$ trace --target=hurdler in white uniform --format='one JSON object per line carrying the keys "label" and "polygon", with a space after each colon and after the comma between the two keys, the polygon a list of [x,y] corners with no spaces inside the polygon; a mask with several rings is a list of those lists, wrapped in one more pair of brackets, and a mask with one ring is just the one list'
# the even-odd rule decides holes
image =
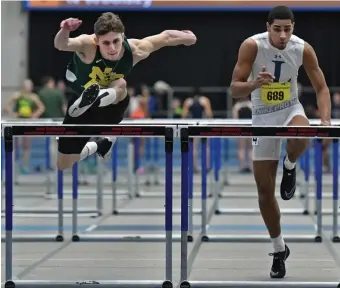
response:
{"label": "hurdler in white uniform", "polygon": [[[298,94],[298,71],[303,62],[304,41],[293,34],[285,49],[281,50],[274,47],[270,44],[268,32],[257,34],[251,37],[256,42],[258,50],[256,58],[252,68],[251,77],[254,80],[261,71],[262,67],[265,66],[267,71],[272,73],[275,77],[274,82],[263,86],[255,90],[251,94],[251,99],[253,108],[252,113],[252,124],[255,126],[271,125],[284,126],[288,124],[294,116],[299,115],[305,116],[304,108],[299,101]],[[253,140],[254,150],[254,160],[279,160],[281,151],[281,139],[258,138]]]}

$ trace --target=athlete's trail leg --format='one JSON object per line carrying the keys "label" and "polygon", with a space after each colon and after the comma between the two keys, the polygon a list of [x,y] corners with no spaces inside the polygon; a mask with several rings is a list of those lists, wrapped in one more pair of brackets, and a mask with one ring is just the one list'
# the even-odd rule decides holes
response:
{"label": "athlete's trail leg", "polygon": [[273,262],[270,273],[270,278],[283,278],[286,273],[285,262],[291,252],[285,244],[281,231],[281,227],[280,220],[281,216],[279,207],[275,195],[275,182],[278,164],[278,160],[264,160],[262,161],[253,161],[253,167],[256,184],[257,184],[259,205],[262,216],[269,233],[274,249],[274,253],[270,254],[273,258]]}
{"label": "athlete's trail leg", "polygon": [[281,234],[280,217],[280,211],[275,195],[275,185],[278,162],[277,160],[270,160],[258,161],[254,160],[253,165],[254,175],[257,187],[258,193],[258,200],[259,206],[262,216],[271,238],[277,238]]}
{"label": "athlete's trail leg", "polygon": [[[283,176],[280,190],[282,199],[287,200],[291,199],[294,195],[296,188],[296,162],[301,155],[305,152],[308,147],[309,143],[308,137],[303,139],[287,139],[286,150],[287,154],[284,158],[283,169]],[[288,126],[309,126],[309,121],[305,116],[297,115],[289,122]]]}

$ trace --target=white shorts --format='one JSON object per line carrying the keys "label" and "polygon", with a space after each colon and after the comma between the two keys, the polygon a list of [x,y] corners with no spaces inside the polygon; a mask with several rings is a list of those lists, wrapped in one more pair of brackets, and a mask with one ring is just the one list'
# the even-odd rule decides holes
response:
{"label": "white shorts", "polygon": [[[287,126],[288,124],[295,116],[300,115],[306,117],[304,109],[302,105],[298,103],[286,109],[278,111],[274,113],[265,114],[261,115],[253,115],[252,120],[252,125],[259,125],[264,126],[268,125]],[[253,146],[253,161],[270,160],[280,160],[281,151],[282,139],[274,138],[254,138],[252,142]]]}

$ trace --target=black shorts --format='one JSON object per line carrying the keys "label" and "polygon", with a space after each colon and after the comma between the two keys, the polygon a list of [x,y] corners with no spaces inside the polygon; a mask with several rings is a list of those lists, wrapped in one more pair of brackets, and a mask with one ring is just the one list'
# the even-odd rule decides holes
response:
{"label": "black shorts", "polygon": [[[91,125],[102,124],[108,125],[110,124],[114,125],[118,124],[123,120],[125,112],[128,107],[130,98],[128,94],[125,99],[119,103],[114,105],[109,105],[105,107],[92,107],[83,114],[78,117],[72,117],[67,114],[64,119],[63,124],[70,124],[74,125],[85,124]],[[85,145],[89,141],[90,137],[59,137],[58,146],[58,151],[63,154],[80,154]],[[69,102],[69,106],[71,106],[73,102]]]}

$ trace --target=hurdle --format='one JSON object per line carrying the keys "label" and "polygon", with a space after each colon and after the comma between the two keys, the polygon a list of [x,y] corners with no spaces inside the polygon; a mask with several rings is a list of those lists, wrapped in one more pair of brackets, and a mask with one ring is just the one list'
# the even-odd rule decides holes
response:
{"label": "hurdle", "polygon": [[[317,184],[316,189],[316,204],[317,214],[316,235],[285,235],[285,240],[292,242],[321,242],[322,216],[326,213],[321,213],[322,209],[322,169],[322,151],[321,140],[317,138],[316,154],[317,156],[315,166],[318,170],[316,172],[316,180]],[[338,139],[333,139],[333,153],[335,153],[333,159],[333,165],[336,169],[333,169],[333,207],[332,211],[333,221],[332,220],[333,231],[332,242],[339,242],[338,229],[338,176],[338,150],[339,148]],[[207,242],[209,241],[214,242],[266,242],[270,240],[268,236],[258,235],[252,235],[248,236],[242,235],[207,235],[205,225],[205,221],[203,217],[202,222],[202,241]],[[206,201],[203,201],[204,196],[202,194],[202,211],[206,211]],[[308,181],[309,175],[306,174],[306,180]],[[206,177],[204,173],[202,172],[202,177]],[[311,131],[313,131],[314,127],[310,127]],[[203,155],[205,150],[201,150]],[[202,183],[206,183],[206,180],[202,181]],[[249,126],[243,126],[245,127],[252,128]],[[206,168],[202,167],[202,171]],[[245,214],[239,212],[240,215]],[[216,201],[219,200],[217,196]],[[222,213],[215,213],[219,215]],[[205,126],[206,128],[211,126]]]}
{"label": "hurdle", "polygon": [[[21,288],[34,287],[79,287],[79,285],[86,285],[86,287],[96,287],[100,284],[103,287],[109,288],[116,287],[151,287],[155,288],[157,287],[172,288],[172,218],[172,166],[173,140],[176,127],[166,126],[142,126],[133,125],[129,126],[119,125],[96,125],[90,126],[54,125],[50,123],[35,125],[24,123],[16,123],[4,126],[5,150],[5,161],[6,177],[5,181],[6,197],[5,201],[6,209],[6,247],[5,254],[6,258],[5,269],[5,287],[10,288],[17,287]],[[153,281],[130,281],[126,280],[122,281],[71,281],[67,282],[63,281],[37,281],[13,280],[12,269],[12,247],[13,239],[12,235],[13,223],[13,138],[17,136],[34,136],[73,135],[70,137],[78,137],[106,135],[125,137],[149,136],[147,137],[162,136],[166,138],[166,159],[167,164],[166,183],[165,227],[166,263],[165,280]],[[73,182],[74,193],[77,194],[77,183]],[[73,201],[73,214],[75,214],[77,202]],[[78,231],[73,231],[73,238],[82,238],[75,233]],[[73,165],[73,172],[77,172],[77,165]],[[73,223],[74,229],[77,223]]]}
{"label": "hurdle", "polygon": [[[116,235],[104,234],[96,234],[90,235],[86,233],[77,234],[73,235],[72,240],[76,242],[146,242],[162,242],[166,241],[179,242],[181,239],[180,235],[166,232],[166,234],[139,234],[135,235],[131,234]],[[166,126],[165,135],[165,152],[166,156],[165,187],[165,198],[166,196],[165,210],[163,207],[164,212],[159,214],[165,214],[166,219],[171,218],[169,213],[173,214],[172,202],[173,184],[172,186],[173,172],[173,161],[172,157],[173,149],[173,139],[175,136],[176,131],[175,130],[176,126]],[[164,131],[159,129],[158,135],[155,131],[152,137],[158,137],[164,135]],[[121,213],[117,213],[116,209],[113,214],[120,215]],[[114,183],[116,180],[116,175],[114,175]],[[141,214],[140,210],[137,211],[140,212],[135,214],[136,215]],[[160,129],[163,126],[155,126]],[[115,199],[114,201],[116,207],[117,207]],[[146,216],[151,214],[145,213]],[[133,215],[132,213],[127,215]],[[151,137],[150,135],[147,136]]]}
{"label": "hurdle", "polygon": [[[228,126],[211,123],[211,125],[189,126],[179,126],[181,138],[181,146],[185,148],[182,151],[182,157],[187,157],[187,150],[189,138],[192,137],[204,138],[213,137],[244,138],[249,137],[284,138],[331,138],[336,139],[340,138],[340,127],[302,127],[252,126],[232,125]],[[297,282],[257,281],[192,281],[188,280],[188,245],[186,241],[181,241],[181,259],[180,288],[196,288],[225,287],[241,287],[243,288],[254,287],[258,288],[263,287],[301,287],[334,288],[339,287],[340,283],[336,282]],[[285,235],[286,242],[304,242],[308,240],[314,242],[322,242],[322,237],[321,214],[319,212],[317,222],[317,235],[303,236]],[[185,183],[182,187],[182,202],[181,227],[183,235],[187,235],[188,231],[188,209],[185,208],[188,201],[187,187]],[[251,239],[245,235],[241,235],[236,237],[219,237],[219,241],[224,242],[247,242]],[[260,239],[268,241],[269,237],[261,236],[263,237],[253,237],[252,242],[256,242]],[[185,170],[181,180],[186,183],[189,176],[187,170]],[[201,241],[212,241],[211,237],[201,233],[202,237]],[[317,195],[321,196],[321,187],[322,183],[318,180]],[[321,210],[321,198],[319,198],[317,207]],[[205,161],[202,161],[203,166],[201,171],[206,171]],[[204,186],[201,193],[204,194]],[[206,181],[202,179],[203,185]],[[202,159],[206,158],[203,154]],[[319,155],[318,162],[321,159]],[[318,173],[322,172],[318,169]]]}
{"label": "hurdle", "polygon": [[[129,187],[129,191],[134,191],[130,195],[130,200],[136,197],[140,198],[147,197],[153,197],[161,195],[160,193],[153,193],[149,192],[145,193],[140,193],[139,189],[140,185],[140,181],[139,176],[135,173],[137,168],[139,167],[139,159],[138,154],[139,146],[139,142],[136,138],[136,141],[129,141],[129,155],[137,155],[136,159],[132,156],[128,156],[129,165],[133,170],[130,168],[128,173],[129,185],[133,185],[131,184],[134,183],[134,187]],[[165,212],[163,208],[155,209],[150,209],[146,208],[142,209],[134,209],[123,208],[117,209],[114,212],[115,215],[163,215]],[[174,126],[188,122],[184,120],[173,120],[165,119],[167,120],[162,119],[158,120],[155,125],[174,125]],[[201,209],[193,209],[191,205],[190,213],[192,213],[195,215],[201,215]],[[181,214],[181,209],[173,209],[173,214]],[[147,121],[143,122],[140,123],[151,123]],[[197,124],[197,121],[193,121],[193,123]],[[134,123],[134,120],[131,121]]]}
{"label": "hurdle", "polygon": [[[38,235],[34,234],[30,235],[16,235],[12,236],[12,242],[48,242],[55,241],[60,242],[64,241],[63,228],[63,219],[65,211],[64,207],[63,190],[64,183],[63,178],[64,178],[63,171],[57,169],[57,181],[56,186],[58,197],[58,206],[57,211],[52,209],[46,208],[46,215],[37,215],[41,217],[45,217],[48,215],[57,216],[58,220],[58,232],[56,236],[51,234],[43,235]],[[66,210],[72,218],[72,228],[73,232],[77,231],[77,219],[79,212],[81,216],[92,216],[94,217],[101,216],[101,211],[95,210],[91,213],[84,213],[89,210],[82,210],[78,209],[78,165],[77,163],[73,165],[72,170],[73,183],[72,188],[72,209]],[[23,213],[24,217],[32,217],[36,213],[33,209],[32,215]],[[5,240],[5,236],[4,235],[0,236],[3,243]],[[6,210],[4,214],[6,218]],[[13,211],[13,217],[15,214]]]}
{"label": "hurdle", "polygon": [[[238,209],[219,208],[219,202],[220,198],[229,198],[227,197],[236,198],[240,198],[257,197],[256,193],[251,193],[254,194],[250,196],[249,193],[242,193],[242,195],[235,193],[228,192],[222,193],[221,191],[223,186],[219,176],[220,173],[215,174],[215,181],[219,183],[216,187],[219,191],[215,192],[221,196],[216,199],[215,214],[220,215],[246,215],[256,215],[260,213],[259,209],[255,209],[251,208],[247,209],[243,208],[242,209],[236,208]],[[233,125],[237,126],[242,125],[251,125],[251,120],[247,120],[237,119],[241,121],[229,120],[217,120],[213,122],[205,121],[201,121],[199,125]],[[307,198],[304,206],[304,207],[300,209],[282,209],[280,214],[287,215],[309,215],[308,202]],[[306,198],[316,197],[316,194],[310,195],[309,191],[310,185],[309,180],[311,179],[304,173],[305,182],[308,178],[308,183],[304,182],[301,188],[304,192],[303,194]],[[221,148],[221,140],[215,141],[215,151],[217,151],[216,161],[220,162]],[[333,215],[334,209],[323,209],[322,212],[325,215]],[[312,119],[310,122],[311,126],[315,126],[319,124],[319,120]],[[326,197],[336,201],[334,193],[329,193]],[[309,155],[306,160],[306,168],[309,174]],[[340,120],[333,120],[334,125],[340,125]],[[319,168],[319,165],[318,168],[315,160],[314,162],[315,166],[315,170]],[[222,166],[219,164],[217,169],[219,170]],[[318,153],[314,153],[315,157]],[[334,185],[334,181],[332,181],[332,185]],[[230,185],[235,185],[231,183]],[[314,183],[317,184],[317,181]],[[310,150],[311,148],[307,149]]]}
{"label": "hurdle", "polygon": [[[61,210],[59,208],[55,209],[51,209],[50,207],[46,208],[25,208],[17,207],[13,212],[15,216],[28,217],[59,217],[58,214],[73,214],[73,208],[65,208]],[[102,207],[101,203],[97,200],[97,209],[90,208],[86,208],[78,209],[77,213],[78,213],[85,217],[100,215]],[[58,197],[58,201],[63,200],[63,192],[60,194],[59,192],[64,190],[59,190],[60,183],[60,171],[56,170],[56,179],[57,177],[56,185],[56,189]],[[72,182],[78,182],[78,169],[72,171]],[[2,211],[1,215],[3,218],[6,214]],[[72,200],[75,201],[74,197]]]}

